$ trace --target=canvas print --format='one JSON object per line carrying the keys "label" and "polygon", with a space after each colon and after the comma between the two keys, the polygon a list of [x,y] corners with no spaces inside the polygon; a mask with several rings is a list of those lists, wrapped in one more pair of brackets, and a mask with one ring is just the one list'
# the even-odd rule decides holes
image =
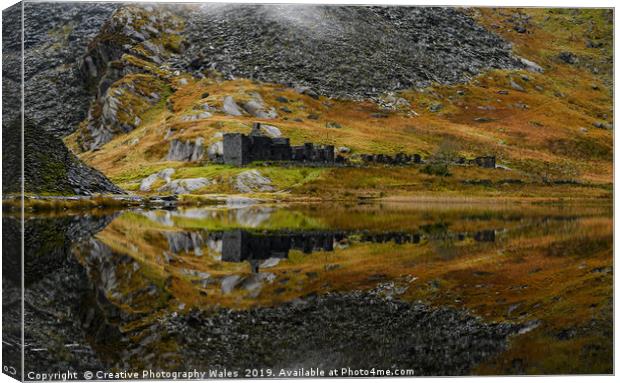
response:
{"label": "canvas print", "polygon": [[3,373],[22,381],[61,380],[271,378],[310,378],[594,374],[613,374],[613,8],[428,7],[395,5],[61,2],[24,1],[4,10],[2,31]]}

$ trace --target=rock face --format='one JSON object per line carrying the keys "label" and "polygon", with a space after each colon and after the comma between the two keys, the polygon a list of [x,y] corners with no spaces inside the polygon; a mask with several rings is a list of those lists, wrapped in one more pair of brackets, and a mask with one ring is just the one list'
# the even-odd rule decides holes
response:
{"label": "rock face", "polygon": [[203,156],[204,152],[204,138],[198,138],[194,141],[189,140],[187,141],[183,141],[174,139],[170,143],[170,147],[166,159],[170,161],[183,161],[192,162],[201,160]]}
{"label": "rock face", "polygon": [[[272,138],[277,138],[282,137],[282,134],[280,130],[276,127],[271,125],[261,124],[256,127],[256,124],[251,134],[256,135],[261,135],[266,136]],[[256,129],[257,131],[254,130]]]}
{"label": "rock face", "polygon": [[187,19],[185,34],[191,44],[186,54],[175,63],[176,68],[193,71],[214,68],[229,76],[242,77],[271,82],[292,84],[311,93],[349,97],[366,97],[392,90],[429,85],[431,82],[450,83],[465,81],[487,68],[525,68],[525,64],[511,54],[510,44],[478,25],[462,11],[451,8],[318,6],[312,5],[260,5],[206,4],[185,14]]}
{"label": "rock face", "polygon": [[[72,132],[85,115],[90,97],[83,87],[77,74],[78,60],[89,41],[112,12],[114,4],[88,4],[48,3],[42,4],[29,2],[24,4],[24,95],[25,99],[24,110],[25,191],[35,193],[87,194],[98,193],[123,193],[121,189],[112,184],[103,174],[85,165],[67,149],[62,141],[58,138]],[[3,192],[14,193],[21,191],[21,101],[19,96],[21,85],[21,5],[3,11],[3,87],[4,91],[2,127],[3,133]]]}
{"label": "rock face", "polygon": [[267,119],[273,119],[278,117],[277,113],[273,107],[270,107],[265,104],[261,96],[255,92],[251,92],[250,95],[251,99],[247,101],[242,104],[242,108],[250,115],[258,118]]}
{"label": "rock face", "polygon": [[[27,121],[24,127],[24,187],[26,192],[33,193],[46,193],[88,195],[95,193],[125,193],[121,189],[108,180],[105,176],[98,171],[87,166],[68,150],[62,141],[40,128]],[[16,193],[21,190],[20,179],[21,166],[20,155],[20,136],[21,124],[17,120],[13,125],[7,126],[3,125],[3,193]]]}
{"label": "rock face", "polygon": [[[140,115],[159,102],[164,89],[173,84],[172,74],[161,66],[167,58],[184,50],[184,43],[179,34],[183,22],[164,6],[153,7],[149,6],[143,7],[123,5],[116,10],[91,42],[80,64],[80,74],[85,84],[97,97],[91,105],[85,125],[80,129],[78,141],[82,150],[93,150],[99,148],[119,134],[130,132],[141,124]],[[180,85],[187,84],[187,79],[178,79],[176,83]]]}
{"label": "rock face", "polygon": [[223,141],[219,141],[210,145],[207,150],[207,154],[210,161],[215,162],[219,162],[223,161],[223,156],[224,152],[223,145]]}
{"label": "rock face", "polygon": [[[64,136],[74,131],[86,115],[91,97],[88,91],[83,87],[79,74],[79,62],[88,45],[117,6],[111,3],[82,3],[78,5],[74,3],[38,3],[26,2],[24,6],[24,32],[26,39],[24,48],[25,72],[25,116],[35,124],[56,136]],[[19,47],[5,57],[8,51],[3,52],[3,60],[14,61],[19,74],[19,57],[21,53]],[[4,71],[13,65],[4,65]],[[18,44],[19,39],[13,41]]]}

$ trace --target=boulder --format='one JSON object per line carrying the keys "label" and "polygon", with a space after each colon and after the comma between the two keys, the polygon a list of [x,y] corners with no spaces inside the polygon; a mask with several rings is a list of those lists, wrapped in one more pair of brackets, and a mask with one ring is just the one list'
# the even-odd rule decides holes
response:
{"label": "boulder", "polygon": [[156,173],[150,175],[142,180],[140,186],[140,191],[146,192],[150,191],[153,184],[159,179],[161,179],[168,183],[171,181],[171,176],[176,171],[172,168],[167,168]]}
{"label": "boulder", "polygon": [[440,111],[443,107],[444,106],[440,103],[432,103],[428,108],[430,112],[436,113]]}
{"label": "boulder", "polygon": [[577,57],[574,53],[567,51],[562,51],[558,56],[559,59],[565,63],[568,64],[572,65],[578,63],[578,61],[579,61]]}
{"label": "boulder", "polygon": [[511,78],[510,81],[510,86],[514,89],[518,91],[525,92],[525,90],[522,86],[517,83]]}
{"label": "boulder", "polygon": [[319,99],[319,97],[318,93],[317,93],[310,88],[305,86],[298,86],[294,88],[295,91],[301,94],[303,94],[311,97],[315,99]]}
{"label": "boulder", "polygon": [[609,123],[598,121],[593,124],[595,128],[604,129],[610,130],[613,129],[613,125]]}
{"label": "boulder", "polygon": [[236,176],[234,186],[236,190],[243,193],[257,192],[268,192],[276,190],[271,184],[272,181],[268,178],[263,176],[258,170],[248,170],[240,173]]}
{"label": "boulder", "polygon": [[243,113],[235,101],[232,96],[226,96],[223,101],[222,111],[227,114],[229,115],[236,116],[241,116]]}
{"label": "boulder", "polygon": [[260,130],[263,135],[272,138],[278,138],[282,136],[281,132],[277,127],[270,125],[261,124],[260,126]]}
{"label": "boulder", "polygon": [[326,128],[335,129],[339,129],[343,127],[337,122],[331,121],[326,123]]}
{"label": "boulder", "polygon": [[242,279],[242,277],[237,275],[231,275],[226,277],[221,280],[221,290],[223,294],[227,294],[233,291],[233,290],[239,283]]}
{"label": "boulder", "polygon": [[288,103],[289,101],[286,97],[282,96],[278,96],[277,98],[276,96],[276,101],[280,102],[281,103]]}
{"label": "boulder", "polygon": [[337,149],[338,153],[344,154],[351,153],[351,149],[348,147],[342,146],[344,147],[340,147]]}
{"label": "boulder", "polygon": [[277,113],[275,108],[266,106],[263,101],[261,96],[258,93],[254,92],[250,94],[252,99],[242,104],[242,107],[246,112],[255,117],[265,119],[273,119],[278,117]]}
{"label": "boulder", "polygon": [[158,189],[158,192],[168,192],[174,194],[186,194],[210,185],[212,184],[212,180],[205,178],[190,178],[188,179],[181,179],[175,180],[170,182]]}
{"label": "boulder", "polygon": [[207,155],[209,159],[209,160],[214,161],[219,159],[223,157],[223,141],[219,141],[210,145],[207,150]]}

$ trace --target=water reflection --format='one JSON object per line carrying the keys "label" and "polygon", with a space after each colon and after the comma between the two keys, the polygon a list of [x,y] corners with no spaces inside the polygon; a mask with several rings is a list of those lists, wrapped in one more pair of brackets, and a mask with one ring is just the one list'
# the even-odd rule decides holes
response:
{"label": "water reflection", "polygon": [[[357,242],[407,244],[405,243],[419,244],[421,240],[428,239],[424,234],[416,233],[395,232],[381,233],[332,231],[328,232],[316,232],[256,234],[246,230],[236,229],[223,232],[209,233],[208,240],[212,249],[221,253],[221,260],[225,262],[250,262],[253,272],[258,272],[260,265],[271,267],[276,265],[280,259],[287,259],[291,250],[298,250],[306,254],[322,251],[327,252],[334,251],[335,247],[345,246],[352,242]],[[170,251],[174,253],[193,251],[197,255],[202,255],[202,247],[204,243],[200,234],[193,232],[185,232],[183,233],[167,234]],[[495,230],[483,230],[472,234],[466,233],[449,233],[456,241],[463,241],[469,237],[479,242],[495,242]]]}
{"label": "water reflection", "polygon": [[[362,365],[375,362],[388,367],[395,362],[417,368],[425,374],[461,374],[508,347],[507,337],[525,328],[536,328],[537,313],[514,319],[527,306],[533,312],[549,312],[541,302],[555,302],[539,298],[531,288],[539,273],[548,273],[557,282],[568,281],[563,270],[575,263],[572,253],[597,265],[607,263],[604,250],[611,247],[611,213],[607,208],[489,207],[290,206],[286,208],[253,206],[234,209],[214,207],[171,210],[135,210],[96,215],[31,216],[25,223],[30,245],[26,258],[26,286],[27,360],[42,370],[66,366],[76,369],[143,368],[166,369],[220,367],[332,366],[338,362]],[[438,306],[470,299],[472,306],[512,318],[508,323],[491,324],[449,307],[439,313],[433,308],[405,303],[422,297]],[[606,273],[596,272],[600,284],[610,283]],[[311,341],[303,340],[302,330],[316,335]],[[386,322],[393,323],[389,333],[381,330]],[[373,334],[381,334],[383,342],[375,343]],[[468,347],[468,355],[453,351]],[[487,289],[506,293],[484,294]],[[271,323],[266,327],[255,323]]]}

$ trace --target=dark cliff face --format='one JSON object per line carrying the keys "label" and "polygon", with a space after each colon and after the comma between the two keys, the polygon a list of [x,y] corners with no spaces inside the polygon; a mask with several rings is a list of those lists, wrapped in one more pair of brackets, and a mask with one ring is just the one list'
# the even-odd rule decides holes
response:
{"label": "dark cliff face", "polygon": [[[65,147],[64,143],[58,138],[71,132],[85,116],[91,98],[78,75],[78,64],[86,46],[112,11],[114,4],[98,4],[26,3],[24,9],[24,103],[23,116],[26,121],[24,125],[24,186],[26,192],[66,194],[123,193],[121,189],[112,184],[103,174],[85,165]],[[4,88],[3,103],[3,193],[18,193],[21,189],[21,117],[21,42],[20,37],[21,23],[9,22],[3,27],[3,84]],[[3,13],[3,21],[21,20],[21,7],[13,7]]]}
{"label": "dark cliff face", "polygon": [[522,65],[512,56],[510,44],[478,25],[462,11],[452,8],[385,7],[290,5],[236,5],[208,4],[186,13],[186,35],[192,46],[177,64],[180,69],[193,70],[214,68],[229,76],[244,77],[270,82],[305,85],[324,95],[343,97],[366,97],[393,90],[427,86],[432,82],[443,83],[463,82],[487,68],[514,68]]}
{"label": "dark cliff face", "polygon": [[43,127],[46,131],[58,136],[64,136],[72,132],[85,117],[92,97],[83,84],[79,74],[79,63],[88,45],[117,6],[111,3],[26,3],[24,9],[24,36],[25,116],[34,123]]}
{"label": "dark cliff face", "polygon": [[[107,179],[103,174],[80,161],[74,154],[69,151],[61,140],[30,121],[26,121],[24,125],[24,192],[29,193],[43,193],[87,195],[95,193],[123,193],[123,191]],[[21,123],[18,119],[8,125],[3,124],[3,193],[18,193],[21,189],[21,181],[20,177],[21,169]]]}

